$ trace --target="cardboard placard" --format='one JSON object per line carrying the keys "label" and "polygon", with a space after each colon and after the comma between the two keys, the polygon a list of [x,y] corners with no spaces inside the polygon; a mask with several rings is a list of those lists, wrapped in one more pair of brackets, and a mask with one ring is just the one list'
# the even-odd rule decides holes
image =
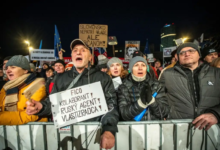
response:
{"label": "cardboard placard", "polygon": [[106,25],[90,24],[79,24],[79,38],[85,42],[89,47],[105,47],[105,48],[107,47],[108,31],[108,26]]}
{"label": "cardboard placard", "polygon": [[104,94],[101,85],[100,81],[94,83],[67,90],[65,91],[49,95],[52,107],[52,111],[54,120],[54,124],[56,128],[58,128],[66,126],[75,123],[90,119],[96,117],[100,116],[108,112],[108,110]]}

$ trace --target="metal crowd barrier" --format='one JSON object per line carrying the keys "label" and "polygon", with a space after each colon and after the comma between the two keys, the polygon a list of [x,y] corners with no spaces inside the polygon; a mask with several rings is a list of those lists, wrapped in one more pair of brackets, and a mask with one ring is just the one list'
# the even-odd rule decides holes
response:
{"label": "metal crowd barrier", "polygon": [[[186,120],[175,120],[157,121],[125,122],[119,122],[118,125],[119,131],[116,135],[116,140],[115,145],[111,150],[157,150],[198,150],[212,150],[219,149],[219,145],[220,141],[219,134],[220,130],[218,125],[214,125],[209,131],[201,130],[191,128],[191,118]],[[4,149],[11,150],[39,150],[96,150],[94,149],[100,150],[99,144],[100,134],[100,130],[92,134],[95,128],[96,129],[99,123],[97,122],[83,122],[75,124],[61,130],[55,128],[53,122],[33,122],[24,125],[14,126],[0,126],[0,150]]]}

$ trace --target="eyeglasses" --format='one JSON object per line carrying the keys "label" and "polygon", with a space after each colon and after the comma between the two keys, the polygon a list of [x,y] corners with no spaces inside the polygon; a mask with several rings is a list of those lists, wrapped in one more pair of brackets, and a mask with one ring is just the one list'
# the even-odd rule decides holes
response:
{"label": "eyeglasses", "polygon": [[188,53],[193,54],[198,50],[192,49],[190,49],[186,51],[182,51],[178,54],[182,56],[186,54],[186,52],[190,52]]}

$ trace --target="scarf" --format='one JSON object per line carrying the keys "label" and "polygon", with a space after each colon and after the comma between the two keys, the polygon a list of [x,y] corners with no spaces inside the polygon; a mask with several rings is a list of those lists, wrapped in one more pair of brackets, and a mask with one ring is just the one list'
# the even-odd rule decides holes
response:
{"label": "scarf", "polygon": [[145,75],[142,77],[136,77],[135,75],[131,74],[132,75],[132,79],[137,82],[140,82],[145,80],[146,79],[146,75]]}
{"label": "scarf", "polygon": [[21,89],[27,85],[29,84],[36,79],[36,78],[35,74],[31,73],[33,74],[25,74],[13,80],[7,82],[3,87],[6,92],[5,103],[5,110],[8,111],[17,111],[18,94],[20,89]]}

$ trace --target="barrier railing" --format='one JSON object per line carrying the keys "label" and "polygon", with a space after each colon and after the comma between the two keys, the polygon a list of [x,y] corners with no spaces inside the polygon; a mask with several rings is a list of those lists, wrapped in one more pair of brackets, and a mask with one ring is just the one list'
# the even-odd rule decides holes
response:
{"label": "barrier railing", "polygon": [[[194,130],[191,125],[192,119],[188,119],[186,120],[175,120],[157,121],[125,122],[119,122],[118,125],[119,131],[116,135],[116,140],[115,145],[112,150],[172,150],[214,150],[219,148],[220,138],[219,134],[220,130],[218,125],[213,125],[208,131],[200,130]],[[100,149],[99,145],[100,137],[100,130],[93,132],[99,124],[98,122],[83,122],[75,124],[60,130],[55,129],[53,122],[33,122],[24,125],[14,126],[0,126],[0,149],[31,150],[58,150],[56,149],[65,150],[91,150]]]}

